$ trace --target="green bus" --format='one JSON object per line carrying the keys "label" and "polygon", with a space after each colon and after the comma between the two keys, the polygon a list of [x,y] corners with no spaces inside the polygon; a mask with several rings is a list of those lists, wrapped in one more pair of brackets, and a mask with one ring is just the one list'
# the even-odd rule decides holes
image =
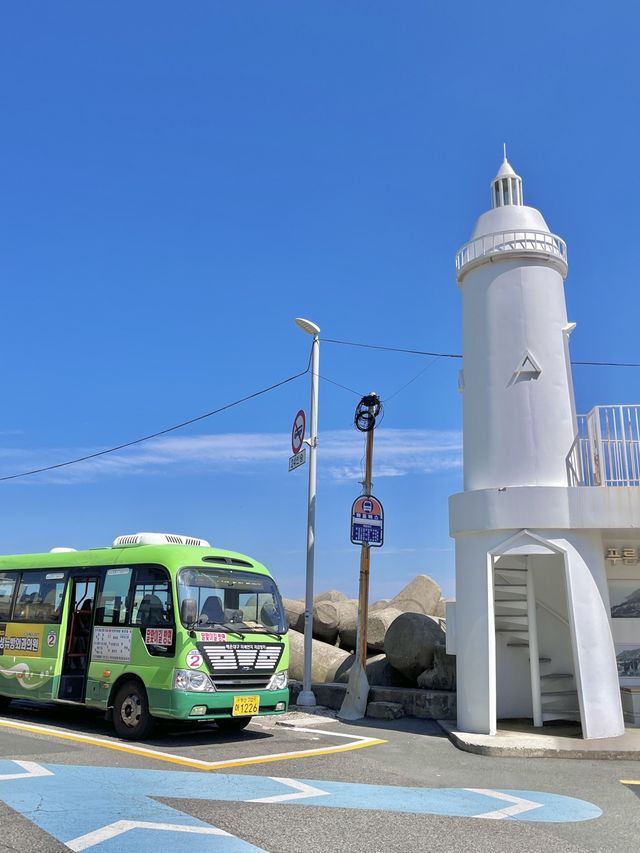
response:
{"label": "green bus", "polygon": [[267,568],[245,555],[212,547],[205,540],[165,533],[141,533],[118,537],[110,547],[79,551],[57,548],[48,553],[0,557],[0,708],[5,708],[12,699],[31,699],[104,709],[121,738],[140,739],[149,735],[156,720],[214,721],[223,730],[241,730],[256,715],[283,714],[289,706],[287,624],[279,591]]}

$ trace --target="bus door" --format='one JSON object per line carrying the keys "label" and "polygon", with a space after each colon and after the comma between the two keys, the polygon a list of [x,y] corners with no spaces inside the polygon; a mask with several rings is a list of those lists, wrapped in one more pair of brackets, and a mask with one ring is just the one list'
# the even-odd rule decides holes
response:
{"label": "bus door", "polygon": [[98,578],[94,576],[72,576],[71,581],[72,585],[68,623],[59,693],[58,698],[63,700],[80,702],[84,701],[89,660]]}

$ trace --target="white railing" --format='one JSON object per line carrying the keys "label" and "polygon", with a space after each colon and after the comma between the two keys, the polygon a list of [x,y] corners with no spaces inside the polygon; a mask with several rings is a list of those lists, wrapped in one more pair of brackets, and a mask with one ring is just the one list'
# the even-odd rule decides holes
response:
{"label": "white railing", "polygon": [[578,415],[578,433],[567,459],[567,469],[569,486],[640,486],[640,405],[611,405],[594,407],[587,415]]}
{"label": "white railing", "polygon": [[484,257],[498,253],[519,252],[535,253],[554,256],[567,263],[567,250],[566,243],[559,237],[548,232],[525,230],[513,230],[488,234],[471,241],[461,248],[456,255],[456,269],[458,273],[467,265]]}

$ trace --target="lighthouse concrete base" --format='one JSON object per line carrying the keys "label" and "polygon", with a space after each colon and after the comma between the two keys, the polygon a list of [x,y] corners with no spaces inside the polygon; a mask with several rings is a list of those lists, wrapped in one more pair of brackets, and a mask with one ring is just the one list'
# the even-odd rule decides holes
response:
{"label": "lighthouse concrete base", "polygon": [[[604,543],[620,529],[626,538],[637,536],[640,489],[518,487],[504,491],[487,490],[452,496],[450,503],[451,532],[456,541],[456,602],[448,606],[448,621],[453,629],[447,643],[449,652],[457,655],[458,729],[472,733],[495,735],[497,719],[530,717],[539,726],[550,720],[579,720],[584,738],[617,737],[625,731],[612,623],[611,614]],[[640,619],[629,629],[638,634]]]}

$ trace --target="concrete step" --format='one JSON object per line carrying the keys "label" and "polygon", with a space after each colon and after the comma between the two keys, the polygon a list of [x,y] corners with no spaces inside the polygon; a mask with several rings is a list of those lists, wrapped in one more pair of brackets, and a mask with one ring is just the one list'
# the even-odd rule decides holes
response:
{"label": "concrete step", "polygon": [[504,624],[511,623],[515,625],[524,625],[528,624],[528,615],[520,613],[510,614],[499,614],[495,613],[496,626],[498,626],[498,620],[500,620],[501,626]]}
{"label": "concrete step", "polygon": [[[372,685],[369,692],[369,703],[385,702],[400,705],[406,716],[432,720],[456,720],[456,691],[450,691],[413,688],[383,687]],[[322,705],[335,710],[340,710],[348,684],[338,683],[322,683],[314,682],[311,686],[318,705]],[[298,695],[302,688],[301,682],[290,681],[291,704],[295,704]]]}
{"label": "concrete step", "polygon": [[542,702],[551,703],[562,700],[564,701],[567,696],[576,697],[578,693],[574,690],[561,690],[557,691],[549,691],[541,693]]}
{"label": "concrete step", "polygon": [[549,679],[573,679],[574,675],[571,673],[548,673],[550,674],[541,675],[541,680]]}
{"label": "concrete step", "polygon": [[519,568],[499,568],[495,567],[494,570],[494,575],[500,575],[515,574],[520,577],[526,575],[527,569]]}
{"label": "concrete step", "polygon": [[580,721],[580,715],[579,710],[560,710],[556,711],[543,711],[542,716],[543,721],[561,720],[563,719],[576,721]]}
{"label": "concrete step", "polygon": [[403,706],[401,703],[382,701],[372,701],[367,704],[366,713],[367,718],[382,720],[391,720],[401,718],[405,716]]}

